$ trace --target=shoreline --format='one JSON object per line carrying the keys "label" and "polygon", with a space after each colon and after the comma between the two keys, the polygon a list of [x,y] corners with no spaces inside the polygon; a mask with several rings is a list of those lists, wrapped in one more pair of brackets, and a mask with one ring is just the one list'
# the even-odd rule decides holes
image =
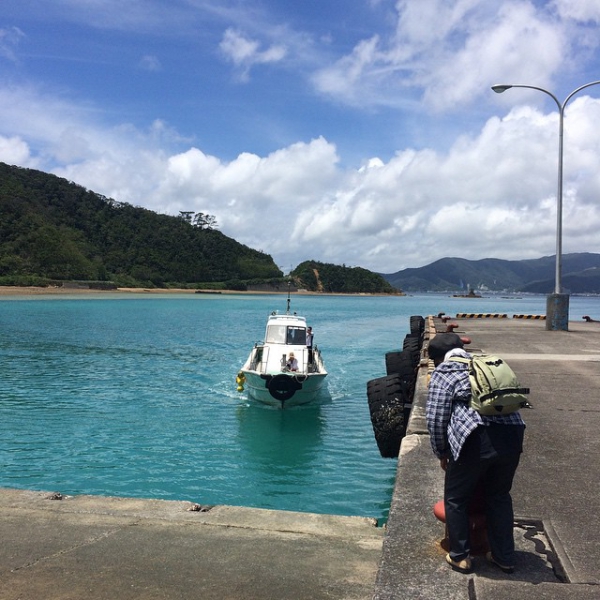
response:
{"label": "shoreline", "polygon": [[[16,296],[14,297],[49,295],[56,296],[88,295],[143,294],[177,294],[202,295],[286,295],[288,290],[276,291],[254,291],[191,289],[183,289],[175,288],[171,289],[141,288],[119,288],[108,290],[79,287],[48,287],[26,286],[0,286],[0,296]],[[405,294],[347,293],[327,293],[299,290],[292,293],[292,295],[352,296],[405,296]]]}
{"label": "shoreline", "polygon": [[193,295],[197,292],[204,294],[217,294],[279,293],[277,292],[250,292],[227,290],[195,290],[174,288],[170,289],[140,288],[118,288],[105,290],[80,287],[51,287],[23,286],[0,286],[0,296],[29,296],[50,295],[54,296],[83,295],[148,294],[189,294]]}

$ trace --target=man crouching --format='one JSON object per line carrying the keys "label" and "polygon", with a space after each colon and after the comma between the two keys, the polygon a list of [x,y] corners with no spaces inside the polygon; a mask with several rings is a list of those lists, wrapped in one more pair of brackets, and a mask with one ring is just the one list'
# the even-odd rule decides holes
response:
{"label": "man crouching", "polygon": [[470,407],[471,389],[469,378],[468,363],[449,360],[454,356],[469,358],[469,354],[464,350],[461,338],[456,333],[438,333],[429,343],[428,352],[435,365],[429,384],[426,415],[432,448],[445,472],[444,503],[450,550],[445,559],[453,569],[462,573],[470,573],[473,569],[470,555],[469,522],[468,508],[479,484],[483,489],[488,539],[491,549],[486,558],[506,573],[513,573],[515,564],[513,526],[514,516],[510,491],[522,451],[525,425],[518,411],[505,415],[483,416]]}

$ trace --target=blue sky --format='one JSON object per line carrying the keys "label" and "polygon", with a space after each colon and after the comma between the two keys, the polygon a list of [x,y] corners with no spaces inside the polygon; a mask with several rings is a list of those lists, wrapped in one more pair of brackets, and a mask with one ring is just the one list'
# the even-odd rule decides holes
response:
{"label": "blue sky", "polygon": [[[558,121],[557,105],[543,92],[515,88],[497,96],[489,88],[496,83],[523,83],[548,89],[562,101],[578,86],[600,79],[600,2],[596,0],[513,1],[455,0],[3,0],[0,9],[0,161],[54,173],[114,199],[168,214],[191,210],[215,215],[221,232],[272,255],[285,272],[307,258],[388,272],[427,264],[442,257],[526,259],[555,254]],[[565,117],[564,252],[600,252],[600,84],[578,93],[568,104]]]}

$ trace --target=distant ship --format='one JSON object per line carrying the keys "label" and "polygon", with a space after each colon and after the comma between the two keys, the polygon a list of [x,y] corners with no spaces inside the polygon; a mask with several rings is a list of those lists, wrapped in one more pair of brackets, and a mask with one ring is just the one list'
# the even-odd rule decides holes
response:
{"label": "distant ship", "polygon": [[482,298],[482,296],[474,291],[473,289],[470,289],[468,294],[454,294],[453,297],[462,298]]}

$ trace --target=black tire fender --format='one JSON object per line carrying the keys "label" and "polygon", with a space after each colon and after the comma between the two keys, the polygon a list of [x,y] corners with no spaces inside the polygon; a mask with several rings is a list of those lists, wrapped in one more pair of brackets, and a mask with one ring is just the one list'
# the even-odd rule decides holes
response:
{"label": "black tire fender", "polygon": [[407,412],[404,406],[410,406],[401,377],[397,374],[372,380],[367,383],[367,393],[370,415],[374,434],[381,456],[385,458],[394,458],[398,456],[401,441],[406,431],[406,420]]}
{"label": "black tire fender", "polygon": [[266,386],[271,396],[278,400],[283,401],[290,399],[296,392],[302,388],[302,382],[297,381],[296,377],[282,374],[273,376],[268,382]]}

